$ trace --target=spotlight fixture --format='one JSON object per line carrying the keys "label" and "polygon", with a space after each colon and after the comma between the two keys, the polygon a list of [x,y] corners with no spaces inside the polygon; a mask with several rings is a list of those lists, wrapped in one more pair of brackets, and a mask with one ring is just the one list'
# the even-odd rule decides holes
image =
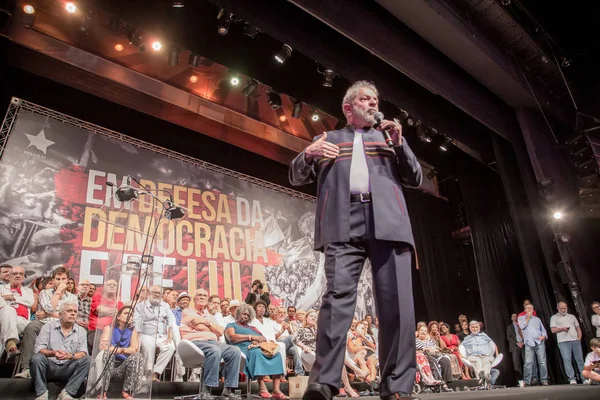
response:
{"label": "spotlight fixture", "polygon": [[544,63],[548,63],[549,61],[549,60],[548,56],[544,54],[544,55],[541,56],[541,61]]}
{"label": "spotlight fixture", "polygon": [[65,4],[65,8],[67,12],[71,13],[75,13],[77,10],[77,6],[72,2],[68,2]]}
{"label": "spotlight fixture", "polygon": [[282,101],[281,96],[277,93],[271,90],[268,94],[268,103],[274,111],[281,107],[282,103]]}
{"label": "spotlight fixture", "polygon": [[439,146],[440,150],[446,152],[448,151],[451,144],[452,144],[452,139],[449,137],[444,135],[442,143]]}
{"label": "spotlight fixture", "polygon": [[260,31],[257,27],[247,22],[245,22],[244,26],[244,30],[243,34],[253,39],[255,38],[255,37]]}
{"label": "spotlight fixture", "polygon": [[421,121],[411,116],[409,116],[406,120],[408,126],[413,127],[417,126],[421,124]]}
{"label": "spotlight fixture", "polygon": [[160,51],[162,48],[162,44],[158,41],[154,41],[152,44],[152,49],[155,51]]}
{"label": "spotlight fixture", "polygon": [[185,6],[185,2],[182,0],[180,1],[173,1],[172,4],[172,8],[184,8]]}
{"label": "spotlight fixture", "polygon": [[255,79],[250,79],[244,88],[243,87],[242,93],[244,96],[249,97],[254,93],[258,86],[258,81],[254,80]]}
{"label": "spotlight fixture", "polygon": [[406,111],[402,109],[399,109],[399,111],[398,120],[402,123],[404,123],[409,117],[409,113]]}
{"label": "spotlight fixture", "polygon": [[119,52],[123,51],[124,47],[122,44],[118,44],[116,45],[115,45],[114,49]]}
{"label": "spotlight fixture", "polygon": [[334,80],[335,75],[334,71],[330,70],[331,69],[327,69],[322,72],[323,76],[324,74],[324,79],[322,83],[322,86],[325,87],[332,87],[333,83],[333,78]]}
{"label": "spotlight fixture", "polygon": [[221,8],[219,11],[217,18],[218,20],[218,24],[217,29],[219,34],[225,36],[223,35],[227,35],[230,25],[231,25],[232,13],[225,8]]}
{"label": "spotlight fixture", "polygon": [[557,220],[559,220],[563,218],[563,216],[562,212],[558,211],[555,211],[553,214],[553,218]]}
{"label": "spotlight fixture", "polygon": [[562,67],[568,67],[570,66],[570,62],[571,62],[568,58],[564,57],[561,58],[561,63]]}
{"label": "spotlight fixture", "polygon": [[511,4],[511,0],[501,0],[501,3],[503,6],[507,6]]}
{"label": "spotlight fixture", "polygon": [[284,122],[288,119],[287,118],[285,115],[280,115],[279,117],[279,121]]}
{"label": "spotlight fixture", "polygon": [[172,46],[169,51],[168,62],[170,66],[177,66],[179,58],[179,51],[176,46]]}
{"label": "spotlight fixture", "polygon": [[240,83],[240,78],[238,74],[232,74],[232,76],[230,78],[230,84],[233,86],[238,86]]}
{"label": "spotlight fixture", "polygon": [[189,77],[190,82],[195,83],[198,81],[198,77],[194,75],[192,75],[191,77],[190,75],[190,79]]}
{"label": "spotlight fixture", "polygon": [[302,107],[303,107],[302,103],[300,100],[296,100],[293,105],[292,118],[297,119],[299,119],[302,111]]}
{"label": "spotlight fixture", "polygon": [[189,57],[188,64],[191,66],[196,67],[199,65],[200,61],[200,55],[192,53],[191,53]]}
{"label": "spotlight fixture", "polygon": [[292,47],[286,44],[283,44],[283,45],[279,53],[278,53],[274,56],[275,60],[281,64],[285,63],[286,59],[290,57],[292,53]]}
{"label": "spotlight fixture", "polygon": [[30,15],[35,13],[35,8],[31,5],[28,4],[23,7],[23,10],[25,13]]}
{"label": "spotlight fixture", "polygon": [[431,138],[436,135],[437,135],[437,131],[435,129],[431,129],[429,133],[427,129],[427,128],[421,124],[420,125],[416,127],[417,137],[418,137],[420,141],[427,143],[431,143],[433,139]]}
{"label": "spotlight fixture", "polygon": [[311,119],[314,123],[315,122],[319,121],[320,117],[318,113],[316,112],[318,111],[313,111],[312,116],[311,114]]}

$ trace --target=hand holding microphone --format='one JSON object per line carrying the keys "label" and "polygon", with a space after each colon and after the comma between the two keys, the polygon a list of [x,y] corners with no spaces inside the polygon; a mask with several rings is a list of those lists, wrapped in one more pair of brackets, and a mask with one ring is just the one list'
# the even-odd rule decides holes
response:
{"label": "hand holding microphone", "polygon": [[376,123],[374,127],[382,132],[384,136],[385,140],[389,147],[398,146],[402,145],[402,128],[400,124],[394,121],[385,120],[383,113],[379,112],[375,112],[374,117]]}

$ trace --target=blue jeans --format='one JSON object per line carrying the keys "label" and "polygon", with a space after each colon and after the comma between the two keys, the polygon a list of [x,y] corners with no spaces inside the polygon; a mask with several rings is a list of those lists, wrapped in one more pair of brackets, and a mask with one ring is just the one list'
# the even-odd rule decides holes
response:
{"label": "blue jeans", "polygon": [[229,345],[213,340],[196,340],[191,342],[204,352],[205,358],[203,370],[204,381],[204,385],[208,387],[219,387],[219,373],[221,358],[225,363],[224,369],[225,387],[230,388],[238,388],[241,357],[241,351],[237,346]]}
{"label": "blue jeans", "polygon": [[91,357],[87,355],[75,360],[71,360],[66,363],[60,365],[51,361],[45,356],[39,353],[35,353],[30,362],[30,371],[34,384],[36,397],[40,396],[47,391],[47,381],[51,380],[68,381],[65,390],[70,396],[75,397],[84,380],[87,378],[91,361]]}
{"label": "blue jeans", "polygon": [[[300,355],[299,355],[296,347],[293,343],[293,336],[287,336],[276,340],[277,342],[284,343],[286,348],[286,356],[293,356],[294,367],[294,371],[296,376],[304,376],[304,371]],[[286,374],[286,371],[283,372]]]}
{"label": "blue jeans", "polygon": [[584,361],[581,343],[579,340],[574,340],[570,341],[566,341],[558,343],[559,348],[563,362],[566,374],[569,380],[576,379],[572,363],[572,355],[573,355],[579,371],[581,377],[583,371],[584,365]]}
{"label": "blue jeans", "polygon": [[540,382],[548,382],[548,376],[546,360],[545,341],[540,343],[536,343],[534,347],[525,344],[524,380],[527,385],[531,384],[532,372],[534,363],[536,358],[538,365]]}

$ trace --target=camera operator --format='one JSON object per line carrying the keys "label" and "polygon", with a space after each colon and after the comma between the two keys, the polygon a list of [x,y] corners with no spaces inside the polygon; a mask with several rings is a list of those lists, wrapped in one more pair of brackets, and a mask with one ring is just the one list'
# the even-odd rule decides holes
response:
{"label": "camera operator", "polygon": [[270,297],[268,292],[263,292],[264,284],[257,278],[252,284],[251,291],[246,295],[245,303],[252,305],[259,300],[263,300],[268,306],[270,303]]}

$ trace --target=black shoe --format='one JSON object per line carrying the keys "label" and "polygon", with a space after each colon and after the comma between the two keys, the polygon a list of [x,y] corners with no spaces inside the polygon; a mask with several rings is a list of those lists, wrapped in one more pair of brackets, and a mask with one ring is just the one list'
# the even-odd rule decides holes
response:
{"label": "black shoe", "polygon": [[224,388],[221,395],[221,399],[224,400],[242,400],[242,397],[238,395],[233,392],[228,388]]}
{"label": "black shoe", "polygon": [[321,384],[313,382],[308,385],[301,400],[332,400],[334,394],[331,387],[325,384]]}
{"label": "black shoe", "polygon": [[380,396],[380,400],[422,400],[418,397],[415,397],[408,393],[398,392],[391,395],[384,396]]}

